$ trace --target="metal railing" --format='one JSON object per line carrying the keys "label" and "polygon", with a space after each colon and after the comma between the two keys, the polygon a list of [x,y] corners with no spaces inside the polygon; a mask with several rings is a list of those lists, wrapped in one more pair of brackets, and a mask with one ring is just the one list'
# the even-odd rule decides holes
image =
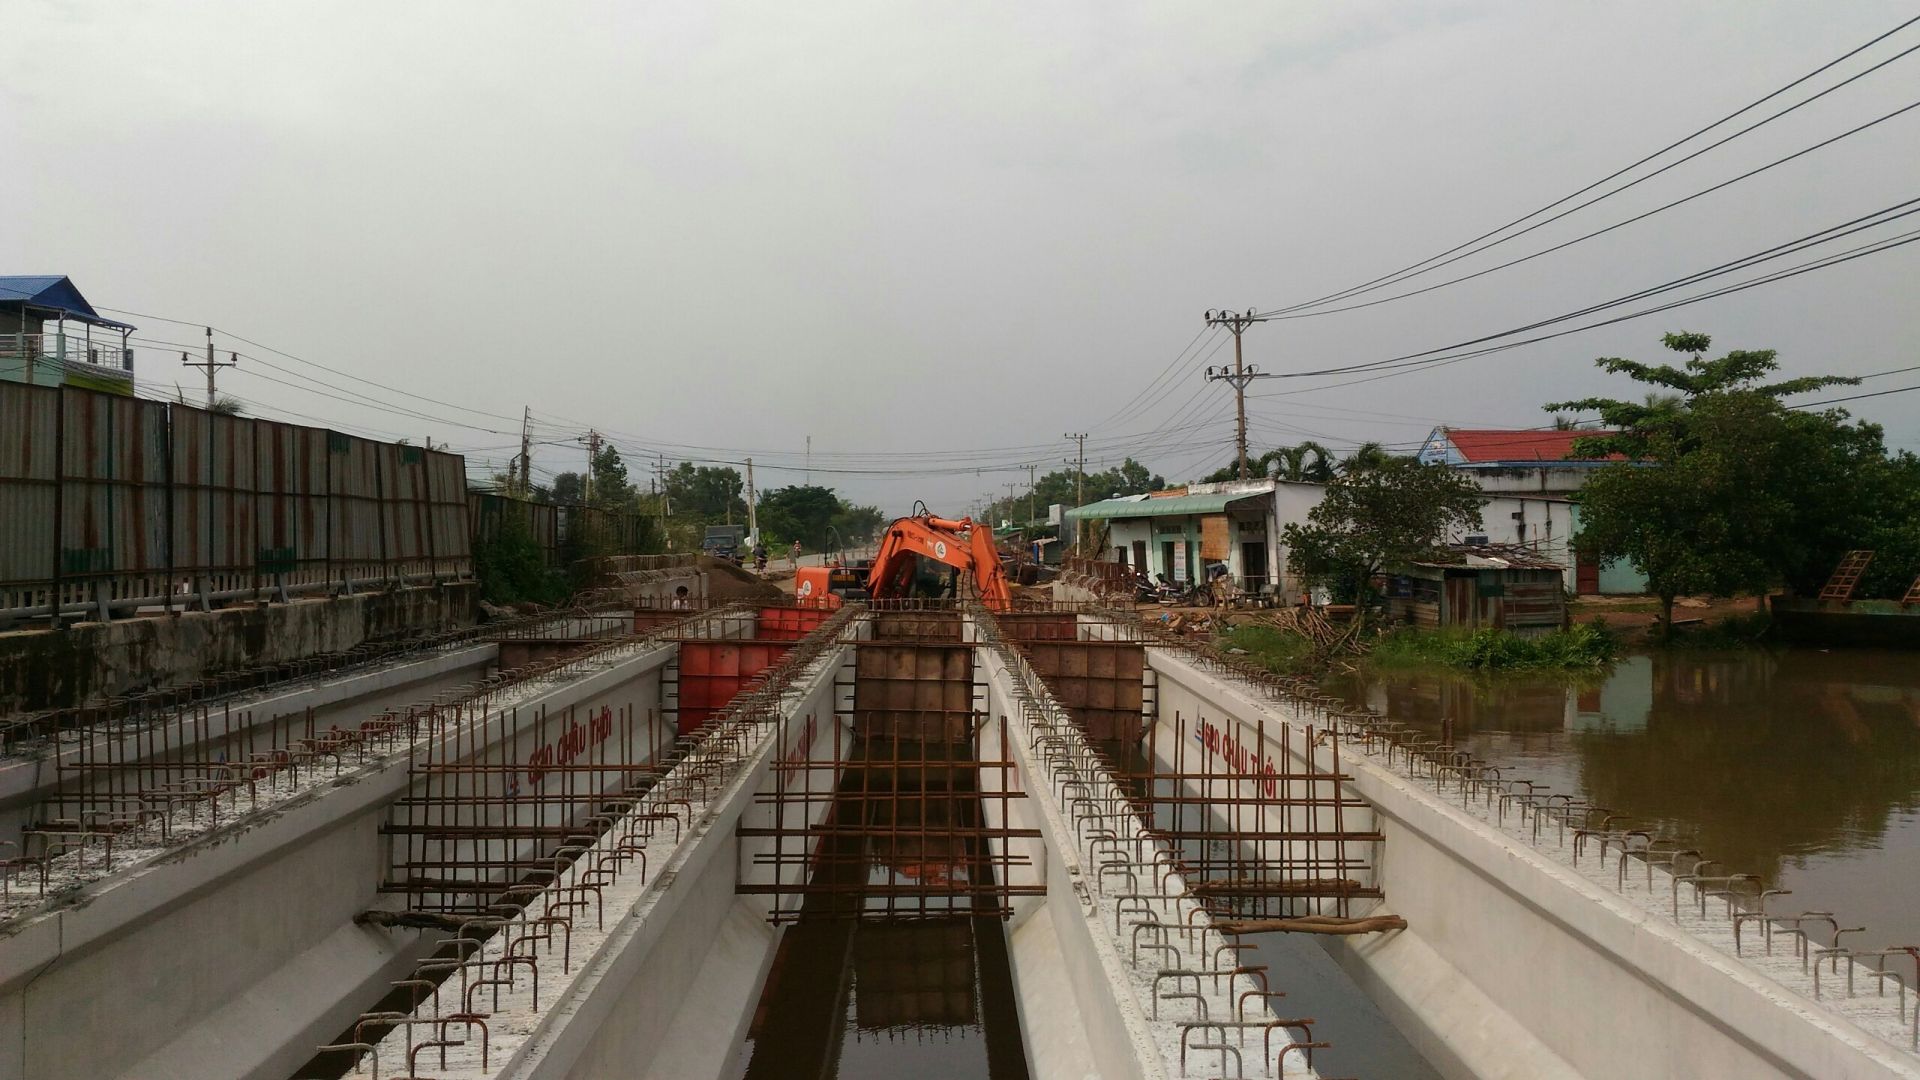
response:
{"label": "metal railing", "polygon": [[85,337],[58,333],[24,334],[0,334],[0,379],[56,386],[70,373],[87,377],[132,382],[133,351],[109,340],[93,341]]}

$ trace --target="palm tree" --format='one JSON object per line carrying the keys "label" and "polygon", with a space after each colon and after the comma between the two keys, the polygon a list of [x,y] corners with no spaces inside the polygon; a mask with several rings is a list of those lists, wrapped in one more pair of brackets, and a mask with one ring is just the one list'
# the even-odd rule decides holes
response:
{"label": "palm tree", "polygon": [[1338,468],[1342,474],[1352,475],[1380,467],[1390,461],[1394,455],[1388,452],[1384,445],[1376,441],[1369,441],[1360,444],[1341,461]]}
{"label": "palm tree", "polygon": [[1261,475],[1287,481],[1323,483],[1331,481],[1334,475],[1333,458],[1331,451],[1316,442],[1308,440],[1291,447],[1276,448],[1261,456],[1258,461],[1258,470]]}

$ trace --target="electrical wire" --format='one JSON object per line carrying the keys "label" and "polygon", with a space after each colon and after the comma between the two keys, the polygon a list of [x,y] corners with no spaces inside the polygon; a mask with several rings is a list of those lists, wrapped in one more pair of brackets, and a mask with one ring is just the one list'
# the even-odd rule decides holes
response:
{"label": "electrical wire", "polygon": [[1357,295],[1362,290],[1390,284],[1401,276],[1481,242],[1556,208],[1614,180],[1717,128],[1810,80],[1920,21],[1920,16],[1914,16],[1828,62],[1722,117],[1606,176],[1481,235],[1395,271],[1321,297],[1273,309],[1268,314],[1283,314]]}

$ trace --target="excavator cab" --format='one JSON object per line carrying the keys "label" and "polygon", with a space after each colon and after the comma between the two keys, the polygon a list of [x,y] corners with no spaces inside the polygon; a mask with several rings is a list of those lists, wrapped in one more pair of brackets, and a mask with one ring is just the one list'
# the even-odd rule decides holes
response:
{"label": "excavator cab", "polygon": [[836,609],[848,600],[863,601],[869,598],[867,579],[868,569],[863,565],[852,566],[836,565],[824,567],[801,567],[796,572],[795,598],[803,604]]}
{"label": "excavator cab", "polygon": [[915,583],[926,563],[942,568],[940,595],[957,596],[959,576],[970,574],[975,593],[992,610],[1005,610],[1011,606],[1011,593],[990,529],[966,519],[950,520],[923,513],[896,520],[889,526],[869,567],[803,567],[796,570],[795,595],[799,603],[836,609],[848,600],[893,600],[920,594]]}

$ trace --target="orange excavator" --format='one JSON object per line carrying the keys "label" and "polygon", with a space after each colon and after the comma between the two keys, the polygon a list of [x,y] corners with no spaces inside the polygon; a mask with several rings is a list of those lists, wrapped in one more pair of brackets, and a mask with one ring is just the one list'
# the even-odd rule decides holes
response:
{"label": "orange excavator", "polygon": [[915,596],[916,578],[923,559],[969,574],[976,594],[990,610],[1005,611],[1011,607],[1011,591],[989,526],[968,519],[943,519],[924,512],[896,520],[887,528],[871,565],[864,571],[844,566],[802,567],[796,571],[795,592],[800,602],[838,609],[848,599],[892,600]]}

